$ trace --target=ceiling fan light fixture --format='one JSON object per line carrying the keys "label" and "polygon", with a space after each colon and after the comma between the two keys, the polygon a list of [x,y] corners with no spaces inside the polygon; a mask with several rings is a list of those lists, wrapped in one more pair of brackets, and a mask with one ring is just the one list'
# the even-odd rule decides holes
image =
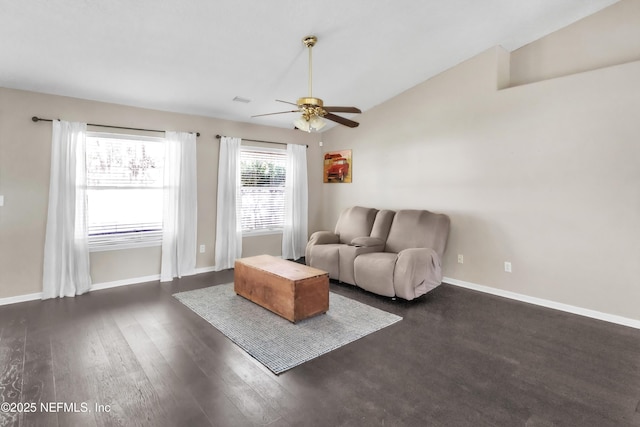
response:
{"label": "ceiling fan light fixture", "polygon": [[296,128],[303,131],[310,132],[311,130],[309,121],[305,120],[302,116],[293,121],[293,125],[294,124]]}
{"label": "ceiling fan light fixture", "polygon": [[292,123],[296,126],[295,127],[303,131],[310,132],[319,131],[326,126],[326,122],[320,117],[316,115],[313,116],[308,119],[307,120],[303,114]]}
{"label": "ceiling fan light fixture", "polygon": [[322,129],[322,128],[326,126],[326,122],[321,117],[317,116],[313,116],[309,121],[310,128],[316,131],[318,131]]}

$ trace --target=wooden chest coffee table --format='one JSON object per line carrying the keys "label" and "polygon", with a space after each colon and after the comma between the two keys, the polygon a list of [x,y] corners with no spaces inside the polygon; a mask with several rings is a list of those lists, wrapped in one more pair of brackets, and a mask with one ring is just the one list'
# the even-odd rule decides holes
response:
{"label": "wooden chest coffee table", "polygon": [[239,259],[235,261],[234,281],[234,289],[236,293],[292,322],[308,318],[318,314],[325,313],[329,308],[329,278],[327,272],[301,264],[268,255],[257,256]]}

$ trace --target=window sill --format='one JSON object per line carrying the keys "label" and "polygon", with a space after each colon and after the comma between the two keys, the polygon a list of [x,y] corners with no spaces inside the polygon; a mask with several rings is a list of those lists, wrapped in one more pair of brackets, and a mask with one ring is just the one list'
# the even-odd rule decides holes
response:
{"label": "window sill", "polygon": [[137,242],[135,243],[126,243],[106,244],[95,246],[89,245],[89,253],[98,252],[131,249],[149,247],[157,247],[163,244],[160,242]]}
{"label": "window sill", "polygon": [[281,229],[269,229],[265,230],[259,230],[243,231],[242,234],[243,237],[264,236],[267,235],[276,235],[280,234],[280,236],[283,232],[283,230]]}
{"label": "window sill", "polygon": [[130,249],[149,247],[157,247],[162,245],[162,231],[158,232],[142,233],[138,234],[134,233],[128,234],[113,235],[106,237],[89,237],[89,252],[97,252],[117,250]]}

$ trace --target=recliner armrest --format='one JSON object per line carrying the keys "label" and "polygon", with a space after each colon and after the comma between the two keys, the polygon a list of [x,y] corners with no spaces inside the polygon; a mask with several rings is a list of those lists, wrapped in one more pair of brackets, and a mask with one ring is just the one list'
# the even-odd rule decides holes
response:
{"label": "recliner armrest", "polygon": [[358,237],[353,239],[350,243],[350,245],[355,246],[368,247],[372,247],[379,246],[384,247],[385,243],[382,239],[371,237]]}
{"label": "recliner armrest", "polygon": [[307,265],[311,265],[311,251],[314,246],[329,244],[335,244],[340,243],[339,235],[328,231],[318,231],[313,233],[310,237],[305,249],[305,262]]}
{"label": "recliner armrest", "polygon": [[408,300],[415,298],[425,293],[441,284],[442,278],[441,260],[436,251],[430,248],[409,248],[399,252],[394,271],[394,286],[396,295]]}
{"label": "recliner armrest", "polygon": [[318,231],[313,233],[310,237],[308,244],[309,245],[335,244],[340,242],[339,236],[334,233],[327,231]]}

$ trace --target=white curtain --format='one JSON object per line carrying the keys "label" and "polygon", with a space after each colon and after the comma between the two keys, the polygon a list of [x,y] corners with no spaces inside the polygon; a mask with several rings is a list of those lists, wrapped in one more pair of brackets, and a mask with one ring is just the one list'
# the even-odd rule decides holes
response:
{"label": "white curtain", "polygon": [[196,135],[192,133],[166,131],[164,185],[165,192],[164,199],[161,274],[161,281],[171,281],[175,277],[187,276],[195,273],[197,238],[197,186],[196,153]]}
{"label": "white curtain", "polygon": [[240,177],[240,153],[241,139],[222,136],[220,146],[218,176],[216,233],[215,256],[215,267],[217,271],[233,267],[236,259],[241,257],[242,251],[242,237],[241,222],[237,219],[240,206],[240,200],[238,196],[241,184]]}
{"label": "white curtain", "polygon": [[78,123],[54,120],[53,123],[49,199],[44,254],[42,299],[80,295],[88,291],[91,285],[86,215],[86,167],[85,160],[86,138],[86,123]]}
{"label": "white curtain", "polygon": [[287,159],[285,189],[285,208],[284,227],[282,241],[282,257],[285,259],[297,259],[304,256],[308,235],[308,194],[306,148],[305,145],[287,144]]}

